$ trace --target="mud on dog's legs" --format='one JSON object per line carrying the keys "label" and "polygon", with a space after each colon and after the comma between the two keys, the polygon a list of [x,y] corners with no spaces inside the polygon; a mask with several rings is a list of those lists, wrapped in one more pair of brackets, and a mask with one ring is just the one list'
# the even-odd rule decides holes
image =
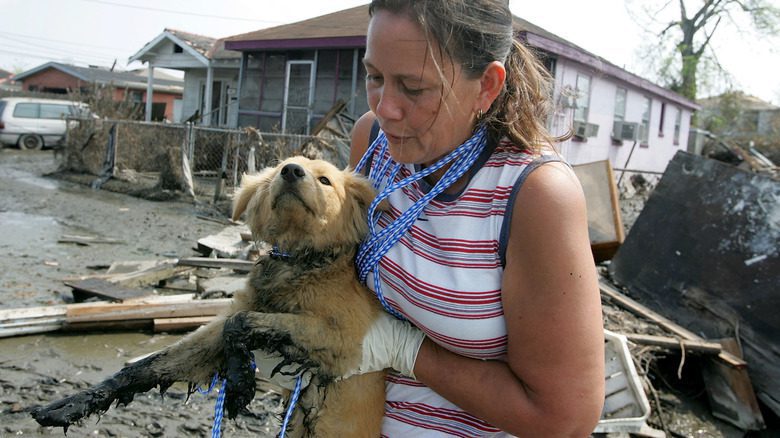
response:
{"label": "mud on dog's legs", "polygon": [[[250,403],[255,394],[254,370],[251,365],[251,351],[258,350],[280,355],[279,361],[271,374],[282,372],[283,367],[288,370],[292,367],[292,371],[285,372],[292,375],[307,371],[317,374],[323,374],[322,363],[316,359],[317,352],[328,347],[309,345],[314,339],[303,332],[322,330],[322,322],[319,318],[288,314],[271,314],[246,311],[236,313],[227,320],[223,331],[227,384],[225,405],[229,418],[234,418],[238,412]],[[319,380],[330,381],[333,377],[329,375],[322,375]]]}
{"label": "mud on dog's legs", "polygon": [[92,414],[106,412],[114,401],[119,405],[128,405],[134,398],[135,394],[145,392],[157,386],[163,394],[174,382],[181,381],[196,383],[204,383],[217,371],[223,369],[222,330],[224,318],[219,319],[192,333],[178,342],[152,355],[125,367],[111,377],[92,387],[65,398],[32,410],[31,414],[37,422],[43,426],[56,426],[65,428]]}

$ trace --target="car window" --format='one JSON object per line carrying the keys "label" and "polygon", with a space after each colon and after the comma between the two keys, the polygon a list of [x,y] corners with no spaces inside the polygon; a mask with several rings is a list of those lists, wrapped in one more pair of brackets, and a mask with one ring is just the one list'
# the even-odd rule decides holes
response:
{"label": "car window", "polygon": [[61,104],[40,104],[40,117],[47,119],[62,119],[68,115],[69,111],[69,105]]}
{"label": "car window", "polygon": [[21,118],[37,118],[39,113],[39,104],[35,103],[18,103],[15,107],[13,113],[14,117]]}
{"label": "car window", "polygon": [[6,101],[0,100],[0,119],[2,116],[2,114],[6,106]]}

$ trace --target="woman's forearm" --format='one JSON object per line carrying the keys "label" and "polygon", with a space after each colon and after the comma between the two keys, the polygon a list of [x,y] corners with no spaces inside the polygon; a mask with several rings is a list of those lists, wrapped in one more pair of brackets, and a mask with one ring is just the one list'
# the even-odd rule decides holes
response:
{"label": "woman's forearm", "polygon": [[519,437],[582,437],[590,435],[592,431],[592,421],[587,417],[581,422],[571,411],[572,400],[560,400],[560,403],[547,399],[541,394],[537,394],[520,380],[506,362],[492,360],[488,361],[464,357],[451,352],[426,339],[419,352],[415,366],[415,374],[417,379],[460,408],[500,429]]}

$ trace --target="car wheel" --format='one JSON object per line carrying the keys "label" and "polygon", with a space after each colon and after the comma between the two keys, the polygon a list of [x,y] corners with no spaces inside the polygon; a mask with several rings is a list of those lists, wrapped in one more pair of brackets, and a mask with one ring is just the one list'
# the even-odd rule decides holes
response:
{"label": "car wheel", "polygon": [[44,146],[44,142],[41,136],[32,134],[25,134],[20,137],[18,143],[20,149],[33,150],[39,150]]}

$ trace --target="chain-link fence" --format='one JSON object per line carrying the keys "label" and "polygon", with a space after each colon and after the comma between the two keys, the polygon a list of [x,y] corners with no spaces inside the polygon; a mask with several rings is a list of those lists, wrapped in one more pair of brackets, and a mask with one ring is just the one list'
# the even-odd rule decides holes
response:
{"label": "chain-link fence", "polygon": [[140,194],[158,191],[181,191],[199,201],[215,202],[228,199],[241,180],[241,175],[269,166],[291,155],[300,154],[304,145],[312,142],[312,137],[259,132],[251,128],[240,130],[204,127],[188,124],[171,124],[95,118],[97,119],[68,119],[68,128],[64,149],[60,155],[61,171],[94,175],[93,187],[99,187],[111,180],[121,182]]}

